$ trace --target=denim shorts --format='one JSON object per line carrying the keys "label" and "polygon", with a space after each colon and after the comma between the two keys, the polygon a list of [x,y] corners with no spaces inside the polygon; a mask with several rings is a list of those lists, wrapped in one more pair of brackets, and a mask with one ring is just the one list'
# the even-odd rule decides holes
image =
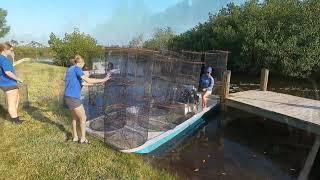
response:
{"label": "denim shorts", "polygon": [[65,95],[64,100],[64,106],[69,109],[72,110],[81,106],[82,104],[81,100],[74,98],[70,97],[66,97]]}
{"label": "denim shorts", "polygon": [[0,87],[1,90],[5,92],[12,90],[19,89],[18,86],[9,86],[7,87]]}

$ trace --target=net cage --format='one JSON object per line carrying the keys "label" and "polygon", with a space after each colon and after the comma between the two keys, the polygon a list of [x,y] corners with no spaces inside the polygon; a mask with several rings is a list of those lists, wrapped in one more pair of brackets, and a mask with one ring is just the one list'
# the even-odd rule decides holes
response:
{"label": "net cage", "polygon": [[[107,48],[105,51],[105,58],[97,61],[93,63],[92,77],[104,77],[107,73],[111,73],[112,77],[104,86],[92,86],[88,88],[87,102],[89,118],[89,129],[95,135],[103,139],[108,144],[119,150],[123,150],[132,149],[142,145],[148,140],[164,132],[174,128],[202,110],[199,95],[197,91],[198,83],[201,73],[201,69],[207,65],[219,65],[224,63],[218,63],[212,61],[222,61],[216,56],[208,56],[212,53],[183,52],[161,51],[154,51],[141,49]],[[217,81],[221,81],[222,77],[217,77]],[[218,74],[223,72],[214,72]],[[217,71],[221,71],[218,67]]]}
{"label": "net cage", "polygon": [[204,63],[203,69],[209,66],[213,68],[212,76],[214,77],[215,83],[214,87],[213,94],[221,95],[222,92],[222,88],[223,74],[227,69],[228,55],[229,57],[230,52],[226,51],[218,50],[210,50],[212,51],[203,52],[183,51],[182,52],[183,56],[187,58],[188,59],[197,60],[201,59],[201,62],[205,62]]}
{"label": "net cage", "polygon": [[[29,107],[29,103],[28,90],[28,85],[24,83],[20,84],[18,84],[19,92],[19,108],[21,109],[25,109]],[[0,90],[0,107],[1,105],[3,109],[7,109],[7,103],[6,99],[5,94],[4,92]]]}

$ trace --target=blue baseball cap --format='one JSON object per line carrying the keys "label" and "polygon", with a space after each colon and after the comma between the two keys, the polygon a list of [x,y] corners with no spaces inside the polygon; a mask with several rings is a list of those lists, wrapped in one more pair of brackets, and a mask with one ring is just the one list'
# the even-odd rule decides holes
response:
{"label": "blue baseball cap", "polygon": [[207,67],[206,72],[208,73],[212,73],[212,69],[213,71],[212,67],[208,66],[210,67]]}

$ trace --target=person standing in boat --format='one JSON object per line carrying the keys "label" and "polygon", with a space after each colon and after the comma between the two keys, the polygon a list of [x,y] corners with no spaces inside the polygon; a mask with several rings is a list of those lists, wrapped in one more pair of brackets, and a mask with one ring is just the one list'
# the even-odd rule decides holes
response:
{"label": "person standing in boat", "polygon": [[[76,55],[72,63],[73,65],[68,68],[65,77],[65,82],[64,103],[71,112],[72,116],[72,133],[74,142],[87,143],[88,145],[89,141],[86,138],[86,119],[87,119],[85,111],[81,101],[81,90],[83,85],[88,85],[99,84],[107,82],[111,77],[110,73],[103,79],[90,78],[86,75],[84,73],[82,69],[85,65],[85,61],[80,55]],[[81,136],[79,140],[77,132],[76,126],[77,128],[77,122],[81,123],[80,124],[80,128]],[[81,82],[85,80],[85,83]]]}
{"label": "person standing in boat", "polygon": [[207,97],[211,94],[214,86],[214,79],[211,75],[213,69],[211,68],[213,67],[207,67],[205,73],[201,76],[199,84],[200,86],[202,98],[202,109],[205,109],[207,106]]}
{"label": "person standing in boat", "polygon": [[12,63],[10,59],[9,61],[8,55],[13,57],[13,47],[8,43],[2,43],[4,44],[0,44],[0,54],[1,52],[0,59],[0,89],[3,90],[6,96],[6,100],[8,108],[7,107],[11,120],[11,122],[16,124],[20,124],[24,121],[21,121],[18,115],[19,103],[19,93],[18,82],[22,83],[22,81],[18,76],[17,78],[16,72],[13,66],[13,61]]}

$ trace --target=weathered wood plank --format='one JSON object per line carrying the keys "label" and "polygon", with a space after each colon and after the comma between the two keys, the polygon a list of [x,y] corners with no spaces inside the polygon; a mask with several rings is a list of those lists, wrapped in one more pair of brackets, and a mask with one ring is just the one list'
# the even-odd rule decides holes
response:
{"label": "weathered wood plank", "polygon": [[268,79],[269,74],[269,70],[267,69],[262,69],[261,72],[260,88],[261,91],[267,91]]}
{"label": "weathered wood plank", "polygon": [[319,150],[320,144],[320,136],[317,136],[313,145],[310,152],[309,153],[304,166],[299,175],[298,180],[307,180],[312,167],[315,159]]}
{"label": "weathered wood plank", "polygon": [[313,100],[284,94],[267,91],[260,91],[254,90],[252,91],[248,91],[230,94],[227,98],[226,105],[235,108],[242,110],[264,117],[278,121],[282,123],[288,124],[295,127],[306,130],[310,130],[314,133],[320,134],[320,101]]}
{"label": "weathered wood plank", "polygon": [[[227,100],[236,101],[242,103],[247,104],[265,109],[270,111],[274,111],[290,117],[293,113],[302,112],[292,117],[297,118],[302,120],[306,117],[313,122],[316,122],[316,124],[320,124],[320,120],[318,115],[320,115],[320,101],[297,97],[294,96],[277,93],[266,91],[265,92],[261,91],[248,91],[244,92],[231,94],[230,95]],[[286,109],[286,111],[283,110]]]}
{"label": "weathered wood plank", "polygon": [[223,81],[222,94],[221,99],[222,109],[223,111],[227,111],[227,107],[225,105],[225,101],[226,99],[229,95],[230,86],[231,72],[229,69],[228,71],[224,71],[223,76]]}

